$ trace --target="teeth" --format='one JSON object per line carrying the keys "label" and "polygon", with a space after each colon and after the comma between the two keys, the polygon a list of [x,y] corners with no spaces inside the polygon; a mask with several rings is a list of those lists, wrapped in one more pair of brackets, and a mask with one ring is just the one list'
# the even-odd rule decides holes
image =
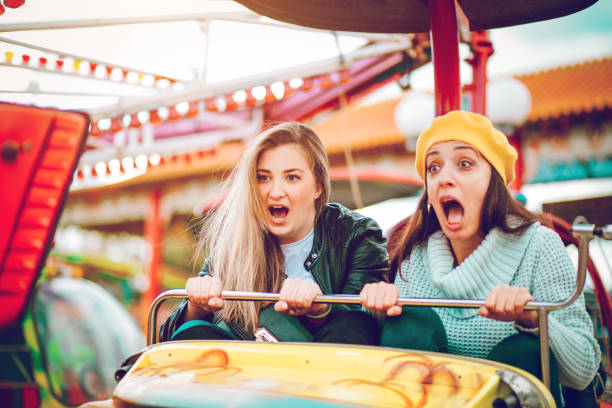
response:
{"label": "teeth", "polygon": [[281,205],[272,205],[268,207],[271,215],[274,217],[286,217],[289,211],[288,207]]}

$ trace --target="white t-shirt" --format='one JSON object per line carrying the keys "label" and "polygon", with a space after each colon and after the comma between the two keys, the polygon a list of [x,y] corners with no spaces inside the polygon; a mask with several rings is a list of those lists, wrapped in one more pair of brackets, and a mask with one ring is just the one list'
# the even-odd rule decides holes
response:
{"label": "white t-shirt", "polygon": [[281,245],[281,247],[285,260],[285,271],[288,278],[300,278],[309,280],[314,282],[314,279],[311,273],[304,267],[304,263],[308,257],[312,249],[314,238],[314,228],[305,237],[298,241],[289,244]]}

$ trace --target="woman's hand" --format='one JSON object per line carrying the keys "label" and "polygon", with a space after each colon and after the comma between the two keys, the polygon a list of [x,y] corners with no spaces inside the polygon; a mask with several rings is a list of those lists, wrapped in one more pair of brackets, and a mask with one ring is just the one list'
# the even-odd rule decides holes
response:
{"label": "woman's hand", "polygon": [[209,275],[194,277],[188,279],[185,287],[188,298],[188,305],[185,320],[200,319],[209,313],[215,312],[223,308],[224,303],[221,297],[222,291],[222,283],[220,279]]}
{"label": "woman's hand", "polygon": [[274,306],[275,311],[297,316],[306,314],[319,315],[324,313],[330,306],[322,303],[313,304],[314,297],[323,294],[320,288],[316,283],[309,280],[298,278],[289,278],[284,281],[280,291],[279,301],[276,302]]}
{"label": "woman's hand", "polygon": [[382,282],[366,284],[362,289],[360,295],[361,301],[361,305],[368,310],[378,312],[386,312],[387,316],[397,316],[401,314],[402,308],[396,304],[399,297],[399,289],[393,284],[380,281]]}
{"label": "woman's hand", "polygon": [[501,321],[515,321],[525,327],[532,328],[537,327],[539,321],[537,312],[533,310],[525,311],[524,308],[527,303],[534,299],[526,288],[504,285],[502,286],[495,286],[488,295],[485,301],[485,305],[479,308],[478,313],[482,316]]}

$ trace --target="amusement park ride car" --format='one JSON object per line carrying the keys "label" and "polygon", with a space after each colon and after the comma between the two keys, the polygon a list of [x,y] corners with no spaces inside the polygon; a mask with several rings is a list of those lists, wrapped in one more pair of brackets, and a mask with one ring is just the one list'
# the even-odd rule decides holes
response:
{"label": "amusement park ride car", "polygon": [[[119,383],[113,394],[114,406],[283,406],[287,405],[328,407],[352,405],[377,406],[554,406],[554,401],[543,383],[528,373],[502,364],[471,358],[384,348],[311,344],[274,344],[196,341],[156,344],[156,315],[161,302],[168,298],[185,296],[184,290],[173,290],[162,294],[151,304],[147,337],[149,346]],[[2,263],[0,269],[0,291],[3,301],[2,328],[7,329],[21,323],[35,281],[42,268],[67,188],[86,135],[88,120],[84,114],[4,104],[0,104],[0,132],[2,143],[2,179],[7,199],[2,201],[2,211],[8,221],[2,228]],[[611,238],[612,231],[584,223],[574,225],[571,230],[579,243],[579,267],[575,294],[561,303],[531,302],[527,308],[539,311],[542,349],[548,351],[546,320],[548,312],[568,305],[582,292],[588,264],[588,240],[596,234]],[[453,307],[478,307],[482,300],[400,299],[401,304]],[[274,301],[278,294],[223,292],[226,299],[248,301]],[[358,297],[343,295],[318,296],[316,302],[339,303],[359,303]],[[547,352],[541,356],[547,368]]]}
{"label": "amusement park ride car", "polygon": [[[160,303],[168,298],[185,296],[184,290],[174,290],[160,294],[150,307],[146,348],[115,388],[112,400],[92,405],[121,407],[278,406],[338,407],[342,406],[455,407],[556,406],[546,386],[550,382],[547,319],[548,312],[570,305],[582,292],[588,267],[588,241],[595,235],[612,238],[610,226],[598,228],[583,220],[574,224],[567,239],[576,239],[579,245],[579,262],[575,293],[566,300],[558,303],[531,301],[526,308],[539,312],[540,336],[543,382],[529,374],[513,367],[485,360],[442,354],[383,348],[316,344],[268,344],[226,341],[185,341],[156,344],[156,316]],[[13,333],[22,323],[35,282],[43,267],[66,195],[87,135],[89,120],[86,114],[4,104],[0,104],[0,176],[4,196],[0,203],[3,222],[0,231],[0,296],[3,310],[0,319],[1,333]],[[436,114],[459,108],[459,87],[456,12],[453,0],[329,2],[321,0],[307,2],[279,0],[258,1],[240,0],[242,4],[264,15],[297,24],[326,29],[377,32],[423,32],[431,29],[436,77]],[[458,0],[474,31],[555,18],[581,10],[596,2],[576,0],[525,2],[481,2],[474,0]],[[400,304],[448,307],[479,307],[483,300],[400,299]],[[274,301],[278,294],[223,292],[224,299],[245,301]],[[328,295],[318,297],[314,302],[337,303],[359,303],[355,296]],[[610,313],[608,308],[606,316],[609,331]],[[0,350],[12,356],[11,348]]]}

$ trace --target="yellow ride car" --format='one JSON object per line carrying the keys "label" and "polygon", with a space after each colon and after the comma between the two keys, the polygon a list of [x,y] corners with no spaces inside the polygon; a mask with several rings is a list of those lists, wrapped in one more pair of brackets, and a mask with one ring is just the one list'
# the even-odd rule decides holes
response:
{"label": "yellow ride car", "polygon": [[480,359],[378,347],[300,343],[262,343],[235,341],[177,341],[153,345],[144,352],[114,390],[112,402],[108,401],[110,407],[338,407],[354,406],[377,407],[495,407],[525,406],[556,407],[549,391],[538,379],[523,371],[509,366]]}

